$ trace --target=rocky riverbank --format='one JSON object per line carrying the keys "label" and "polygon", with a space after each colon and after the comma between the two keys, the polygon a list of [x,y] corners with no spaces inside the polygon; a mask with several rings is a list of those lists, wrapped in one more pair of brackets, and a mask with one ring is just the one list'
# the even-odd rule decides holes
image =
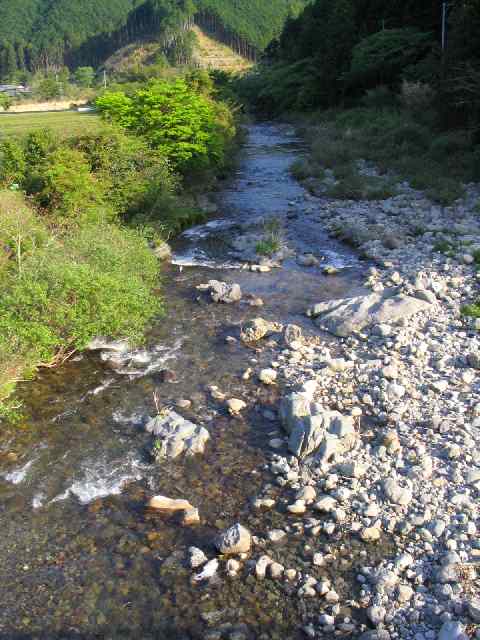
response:
{"label": "rocky riverbank", "polygon": [[[253,385],[280,384],[283,398],[276,413],[268,412],[272,425],[271,453],[263,491],[252,499],[252,509],[276,510],[284,520],[272,530],[256,532],[241,549],[226,550],[221,547],[220,563],[194,548],[189,551],[194,581],[209,580],[222,571],[231,579],[248,572],[257,578],[284,582],[286,597],[315,601],[303,630],[311,639],[328,635],[369,639],[449,640],[480,636],[479,522],[480,472],[480,361],[479,322],[462,314],[462,306],[475,300],[478,289],[476,258],[480,245],[477,187],[470,186],[467,201],[442,210],[404,184],[398,196],[382,202],[343,202],[312,198],[309,213],[312,224],[321,222],[332,234],[357,246],[361,254],[374,261],[365,284],[370,294],[324,303],[305,310],[319,330],[314,337],[304,337],[300,328],[291,325],[261,332],[261,319],[242,332],[263,355],[264,368],[260,368],[257,354],[243,377]],[[349,593],[342,577],[336,585],[335,568],[341,549],[364,558]],[[276,560],[275,550],[302,539],[301,566],[285,566]],[[252,399],[229,399],[240,412]],[[223,637],[221,629],[206,634],[209,640]],[[305,570],[305,556],[311,564],[311,572]],[[233,529],[223,535],[236,537]]]}

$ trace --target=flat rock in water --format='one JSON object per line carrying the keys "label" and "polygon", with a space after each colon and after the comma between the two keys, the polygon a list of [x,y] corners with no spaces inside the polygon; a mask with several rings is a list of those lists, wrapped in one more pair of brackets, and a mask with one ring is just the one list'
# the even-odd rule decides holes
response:
{"label": "flat rock in water", "polygon": [[151,508],[160,510],[173,512],[178,511],[186,511],[190,510],[194,508],[187,500],[181,499],[174,499],[159,495],[153,497],[149,500],[148,505]]}
{"label": "flat rock in water", "polygon": [[430,303],[408,295],[393,295],[389,291],[381,293],[374,293],[364,296],[334,300],[314,305],[307,311],[307,315],[314,318],[316,325],[340,337],[347,337],[353,333],[361,331],[370,326],[386,323],[394,323],[400,320],[411,316],[430,307]]}
{"label": "flat rock in water", "polygon": [[185,419],[174,411],[171,411],[165,415],[159,415],[151,419],[146,426],[146,431],[153,434],[156,438],[153,446],[152,455],[157,462],[166,458],[175,458],[183,453],[188,456],[203,453],[207,442],[210,436],[207,430],[203,427],[195,424],[190,421]]}

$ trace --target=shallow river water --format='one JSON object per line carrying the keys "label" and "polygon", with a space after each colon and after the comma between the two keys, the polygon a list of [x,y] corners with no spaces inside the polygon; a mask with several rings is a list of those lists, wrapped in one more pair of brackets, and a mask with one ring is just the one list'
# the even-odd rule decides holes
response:
{"label": "shallow river water", "polygon": [[[19,389],[25,404],[25,421],[14,427],[2,425],[0,439],[0,638],[206,638],[213,629],[225,637],[270,638],[302,638],[300,627],[314,608],[272,581],[259,581],[245,573],[233,580],[219,574],[218,580],[205,586],[191,585],[191,571],[184,565],[185,551],[193,543],[213,555],[212,538],[218,530],[239,521],[260,535],[286,521],[285,513],[251,511],[250,501],[270,479],[262,469],[268,455],[267,441],[279,432],[277,422],[265,418],[265,409],[275,407],[281,389],[259,389],[254,381],[244,382],[241,375],[254,359],[268,364],[268,356],[225,341],[226,335],[236,336],[242,320],[259,315],[281,322],[294,322],[313,334],[313,328],[303,313],[309,304],[355,292],[360,286],[363,267],[352,253],[328,238],[314,217],[321,202],[312,198],[289,175],[288,166],[305,152],[289,126],[252,124],[236,174],[217,195],[218,212],[205,224],[185,232],[174,244],[174,263],[165,268],[163,285],[167,313],[149,331],[146,349],[152,365],[147,375],[118,375],[93,352],[77,358],[58,369],[47,371]],[[149,438],[141,427],[154,412],[153,393],[156,389],[162,406],[174,405],[180,398],[192,399],[192,407],[179,413],[205,426],[212,435],[203,458],[152,465],[148,453]],[[231,242],[245,233],[257,233],[260,240],[264,228],[262,217],[279,219],[286,244],[298,253],[312,251],[323,260],[321,267],[302,268],[291,258],[268,274],[241,270]],[[244,292],[263,298],[265,306],[258,310],[245,304],[217,305],[198,298],[195,286],[213,278],[238,282]],[[180,527],[175,518],[146,512],[145,501],[154,493],[185,498],[200,509],[203,524],[189,528]],[[250,397],[249,408],[241,418],[233,418],[209,395],[208,385],[217,385],[229,397]],[[300,566],[305,541],[300,538],[278,548],[277,559],[287,566]],[[349,590],[352,563],[340,561],[344,548],[339,544],[336,568]],[[166,367],[175,373],[175,382],[161,384],[155,374]],[[321,275],[326,263],[339,267],[338,276]]]}

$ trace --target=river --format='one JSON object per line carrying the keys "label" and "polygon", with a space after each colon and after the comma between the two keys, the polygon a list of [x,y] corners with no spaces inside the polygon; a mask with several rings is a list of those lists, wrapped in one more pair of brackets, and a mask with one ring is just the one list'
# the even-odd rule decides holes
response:
{"label": "river", "polygon": [[[239,521],[260,534],[284,522],[285,513],[252,511],[249,500],[272,480],[262,469],[269,454],[268,440],[280,433],[274,412],[280,389],[241,379],[246,368],[271,363],[268,350],[250,350],[237,341],[225,341],[227,336],[236,336],[242,321],[259,315],[282,323],[293,322],[312,334],[313,327],[303,313],[310,304],[358,291],[365,267],[344,247],[329,238],[314,218],[321,201],[313,198],[289,175],[289,166],[306,151],[290,127],[265,123],[251,125],[236,173],[216,196],[218,211],[208,222],[185,233],[173,243],[174,260],[164,271],[162,288],[167,312],[150,329],[145,350],[137,356],[150,364],[127,376],[116,373],[94,353],[83,354],[57,369],[44,371],[33,381],[20,385],[20,395],[25,404],[25,419],[17,426],[2,426],[0,441],[0,638],[296,638],[309,612],[306,604],[273,581],[257,581],[252,575],[230,580],[223,575],[209,585],[191,586],[191,572],[183,562],[188,545],[197,545],[213,554],[212,537],[218,530]],[[149,436],[142,430],[146,419],[154,413],[153,393],[156,389],[162,405],[175,406],[179,399],[190,399],[191,407],[177,411],[207,428],[212,436],[204,457],[154,465],[148,455]],[[274,217],[279,222],[286,245],[298,253],[313,252],[322,259],[319,267],[300,267],[293,256],[267,274],[240,269],[241,261],[232,248],[242,235],[262,235],[265,221]],[[265,300],[261,310],[243,303],[219,306],[200,298],[195,286],[213,278],[238,282],[244,292]],[[147,512],[144,505],[149,496],[160,493],[172,497],[184,497],[200,509],[202,525],[184,528],[173,518]],[[240,418],[231,418],[207,390],[213,384],[230,397],[248,398],[249,410]],[[300,539],[278,549],[278,561],[298,566],[305,541]],[[171,383],[159,383],[157,371],[168,367],[176,377]],[[324,265],[337,266],[338,274],[323,276]]]}

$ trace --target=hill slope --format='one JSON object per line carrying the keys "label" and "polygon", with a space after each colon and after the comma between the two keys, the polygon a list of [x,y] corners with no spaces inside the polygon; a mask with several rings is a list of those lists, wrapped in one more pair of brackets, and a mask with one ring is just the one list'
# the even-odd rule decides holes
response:
{"label": "hill slope", "polygon": [[101,0],[5,0],[0,0],[0,78],[7,78],[19,70],[53,69],[66,64],[72,68],[81,65],[97,66],[121,47],[146,36],[155,37],[167,48],[184,29],[190,27],[195,15],[195,22],[216,38],[230,45],[239,53],[244,53],[251,58],[279,33],[287,16],[298,12],[308,0]]}

